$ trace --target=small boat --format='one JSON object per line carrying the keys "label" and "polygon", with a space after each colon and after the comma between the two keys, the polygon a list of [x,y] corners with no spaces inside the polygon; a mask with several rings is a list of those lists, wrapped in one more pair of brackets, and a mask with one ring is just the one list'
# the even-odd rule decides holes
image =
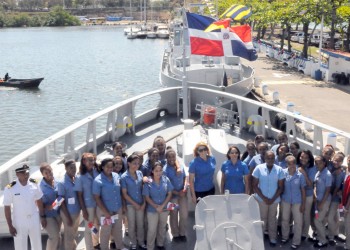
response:
{"label": "small boat", "polygon": [[135,32],[131,32],[127,34],[127,38],[129,39],[133,39],[137,38],[137,33]]}
{"label": "small boat", "polygon": [[159,38],[168,39],[170,34],[169,30],[167,25],[159,25],[157,31],[157,37]]}
{"label": "small boat", "polygon": [[10,87],[23,88],[38,88],[41,82],[44,78],[23,79],[12,79],[11,77],[11,79],[1,82],[0,80],[0,86]]}
{"label": "small boat", "polygon": [[147,31],[144,31],[142,30],[136,33],[137,38],[144,39],[147,37]]}
{"label": "small boat", "polygon": [[147,38],[152,39],[158,38],[157,37],[157,36],[156,32],[150,31],[148,31],[147,34]]}

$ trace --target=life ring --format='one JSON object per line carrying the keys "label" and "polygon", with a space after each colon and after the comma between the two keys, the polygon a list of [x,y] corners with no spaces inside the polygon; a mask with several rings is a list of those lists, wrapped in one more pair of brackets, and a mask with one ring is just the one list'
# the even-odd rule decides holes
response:
{"label": "life ring", "polygon": [[116,125],[117,133],[118,137],[123,136],[127,130],[128,129],[132,127],[133,126],[132,119],[131,120],[130,116],[124,116],[122,123],[117,123]]}
{"label": "life ring", "polygon": [[168,115],[169,113],[167,109],[161,109],[157,112],[156,119],[162,118]]}

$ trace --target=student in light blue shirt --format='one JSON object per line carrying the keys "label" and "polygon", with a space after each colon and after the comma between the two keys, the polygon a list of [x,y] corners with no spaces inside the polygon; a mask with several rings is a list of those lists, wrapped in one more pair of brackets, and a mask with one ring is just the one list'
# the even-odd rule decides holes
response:
{"label": "student in light blue shirt", "polygon": [[302,240],[304,240],[308,237],[310,225],[314,233],[316,230],[314,223],[314,211],[312,208],[314,205],[314,182],[315,176],[318,170],[314,164],[314,158],[312,152],[309,150],[303,150],[298,154],[297,163],[298,167],[298,171],[303,174],[306,184],[305,190],[306,196],[305,207],[303,217]]}
{"label": "student in light blue shirt", "polygon": [[278,148],[280,144],[284,143],[288,144],[288,137],[286,133],[284,132],[279,132],[277,136],[277,144],[275,144],[275,145],[271,147],[271,152],[272,150],[275,154],[276,156],[277,152],[277,148]]}
{"label": "student in light blue shirt", "polygon": [[53,209],[52,205],[58,196],[58,187],[57,183],[54,178],[51,166],[45,162],[40,165],[40,171],[43,177],[40,183],[40,187],[43,194],[41,199],[44,207],[47,224],[45,228],[49,236],[46,244],[48,249],[59,249],[61,238],[60,230],[62,222],[61,218],[59,214],[59,208]]}
{"label": "student in light blue shirt", "polygon": [[166,162],[166,155],[165,157],[166,149],[166,143],[165,139],[161,136],[157,135],[153,142],[152,148],[157,148],[159,152],[159,160],[162,164],[164,166]]}
{"label": "student in light blue shirt", "polygon": [[163,167],[160,162],[156,162],[153,166],[151,175],[152,181],[145,183],[143,189],[143,194],[145,197],[147,204],[147,219],[148,223],[147,240],[147,249],[154,249],[155,244],[155,240],[157,240],[157,245],[158,249],[164,249],[164,243],[166,231],[166,227],[167,219],[169,212],[167,209],[167,204],[171,199],[172,195],[173,187],[170,181],[167,177],[163,175]]}
{"label": "student in light blue shirt", "polygon": [[198,142],[194,149],[194,159],[190,162],[189,169],[189,181],[191,194],[193,203],[196,204],[198,198],[202,198],[211,195],[215,194],[215,189],[213,179],[216,166],[216,162],[215,157],[211,156],[209,148],[207,144],[203,142]]}
{"label": "student in light blue shirt", "polygon": [[146,247],[144,243],[145,239],[144,232],[144,225],[145,203],[144,198],[142,194],[143,182],[143,177],[142,172],[138,170],[139,166],[139,157],[135,154],[131,154],[127,159],[128,168],[126,172],[124,172],[121,178],[121,182],[122,192],[124,198],[126,202],[127,210],[128,230],[130,241],[130,249],[137,249],[137,242],[141,249],[145,249]]}
{"label": "student in light blue shirt", "polygon": [[285,158],[286,160],[287,153],[289,152],[289,148],[288,144],[284,143],[280,143],[277,149],[277,154],[275,158],[275,164],[285,169],[287,168],[287,164]]}
{"label": "student in light blue shirt", "polygon": [[333,178],[331,192],[332,198],[328,214],[328,234],[329,244],[334,246],[336,243],[333,237],[338,236],[339,228],[339,220],[338,211],[339,205],[341,201],[341,197],[339,194],[345,178],[345,173],[342,168],[342,164],[344,160],[345,156],[342,152],[337,152],[334,156],[332,161],[333,165],[332,180]]}
{"label": "student in light blue shirt", "polygon": [[240,160],[240,150],[235,146],[231,146],[228,150],[226,156],[228,160],[223,163],[221,169],[222,174],[221,183],[221,192],[223,195],[225,190],[229,190],[230,194],[240,194],[244,193],[248,194],[250,193],[249,186],[249,171],[247,165]]}
{"label": "student in light blue shirt", "polygon": [[291,155],[286,157],[286,163],[288,168],[283,170],[285,175],[284,188],[282,196],[281,195],[282,200],[281,204],[282,212],[282,238],[281,242],[285,243],[289,240],[290,224],[290,218],[292,214],[294,224],[294,232],[293,239],[291,247],[294,249],[298,248],[300,246],[301,240],[303,221],[303,215],[305,204],[306,197],[305,194],[305,189],[306,183],[303,174],[297,171],[296,160],[294,156]]}
{"label": "student in light blue shirt", "polygon": [[334,155],[335,152],[333,146],[329,144],[328,144],[323,148],[322,152],[322,156],[325,158],[326,162],[326,166],[328,170],[332,173],[333,171],[333,164],[332,159]]}
{"label": "student in light blue shirt", "polygon": [[159,161],[159,150],[156,148],[152,148],[148,150],[148,157],[141,167],[141,169],[140,169],[144,177],[149,177],[151,174],[153,165],[157,162]]}
{"label": "student in light blue shirt", "polygon": [[78,197],[78,201],[82,210],[83,217],[85,226],[84,237],[87,250],[99,246],[99,234],[92,234],[88,224],[92,222],[97,229],[99,224],[96,212],[96,203],[92,193],[93,179],[99,174],[95,168],[94,162],[95,164],[94,155],[91,153],[83,153],[80,164],[79,173],[76,179],[74,188],[77,193]]}
{"label": "student in light blue shirt", "polygon": [[93,186],[93,193],[97,206],[97,215],[99,219],[101,224],[100,237],[100,243],[101,249],[109,249],[109,241],[110,235],[112,235],[116,245],[117,249],[123,249],[122,232],[122,203],[121,192],[120,179],[119,175],[113,172],[113,160],[108,158],[101,161],[101,166],[102,172],[94,179]]}
{"label": "student in light blue shirt", "polygon": [[325,226],[323,222],[329,210],[331,200],[331,196],[332,176],[326,166],[327,160],[322,156],[315,156],[315,163],[317,167],[318,171],[315,177],[315,183],[314,192],[316,199],[315,209],[319,215],[315,219],[315,225],[317,232],[317,237],[318,241],[313,246],[319,248],[326,246],[328,242],[326,238]]}
{"label": "student in light blue shirt", "polygon": [[248,165],[250,172],[251,173],[252,173],[254,169],[257,165],[265,163],[265,159],[264,158],[265,154],[268,150],[268,144],[265,142],[261,142],[258,146],[257,148],[258,154],[254,156],[251,160]]}
{"label": "student in light blue shirt", "polygon": [[246,145],[246,150],[241,157],[242,162],[244,162],[248,167],[250,160],[251,162],[251,160],[256,154],[256,150],[255,143],[252,141],[248,141]]}
{"label": "student in light blue shirt", "polygon": [[78,228],[79,224],[80,206],[78,200],[77,194],[74,190],[76,177],[76,164],[74,160],[69,160],[65,162],[66,175],[65,173],[63,181],[58,183],[58,195],[64,198],[64,200],[61,206],[61,210],[60,214],[62,219],[65,230],[64,231],[64,249],[75,249],[77,245],[75,240],[77,236]]}
{"label": "student in light blue shirt", "polygon": [[173,186],[172,197],[171,202],[175,203],[179,205],[179,209],[177,209],[170,211],[170,224],[171,232],[173,237],[173,241],[187,241],[186,233],[188,213],[187,196],[187,190],[185,186],[186,176],[183,165],[180,165],[176,157],[176,152],[172,149],[167,149],[165,154],[166,158],[166,163],[163,169],[163,174],[168,177],[170,181]]}
{"label": "student in light blue shirt", "polygon": [[261,219],[264,223],[264,231],[268,230],[270,241],[270,246],[275,246],[277,242],[276,243],[277,233],[277,207],[280,200],[280,196],[283,191],[284,183],[284,174],[282,168],[274,164],[275,158],[275,154],[271,151],[266,151],[264,158],[266,163],[256,166],[252,174],[253,178],[253,186],[255,193],[255,197],[258,202],[260,211]]}

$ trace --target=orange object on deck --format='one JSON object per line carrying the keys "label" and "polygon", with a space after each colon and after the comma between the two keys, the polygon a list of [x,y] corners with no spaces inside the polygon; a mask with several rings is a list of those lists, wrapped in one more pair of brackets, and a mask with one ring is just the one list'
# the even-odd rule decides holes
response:
{"label": "orange object on deck", "polygon": [[207,107],[207,109],[206,107],[204,111],[203,120],[204,124],[209,125],[213,124],[215,122],[216,110],[214,107]]}

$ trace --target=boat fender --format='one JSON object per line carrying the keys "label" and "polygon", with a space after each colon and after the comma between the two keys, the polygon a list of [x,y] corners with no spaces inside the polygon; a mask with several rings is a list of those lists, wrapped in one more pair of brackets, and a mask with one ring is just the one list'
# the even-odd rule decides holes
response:
{"label": "boat fender", "polygon": [[249,131],[252,132],[253,132],[257,135],[262,134],[263,132],[263,126],[265,125],[263,117],[259,115],[252,115],[248,118],[247,123],[249,125],[250,125]]}
{"label": "boat fender", "polygon": [[120,136],[121,136],[125,134],[125,132],[133,126],[131,118],[128,116],[124,116],[123,121],[122,123],[117,123],[116,126],[117,132],[119,137]]}
{"label": "boat fender", "polygon": [[168,115],[169,113],[167,109],[161,109],[157,112],[156,119],[162,118]]}

